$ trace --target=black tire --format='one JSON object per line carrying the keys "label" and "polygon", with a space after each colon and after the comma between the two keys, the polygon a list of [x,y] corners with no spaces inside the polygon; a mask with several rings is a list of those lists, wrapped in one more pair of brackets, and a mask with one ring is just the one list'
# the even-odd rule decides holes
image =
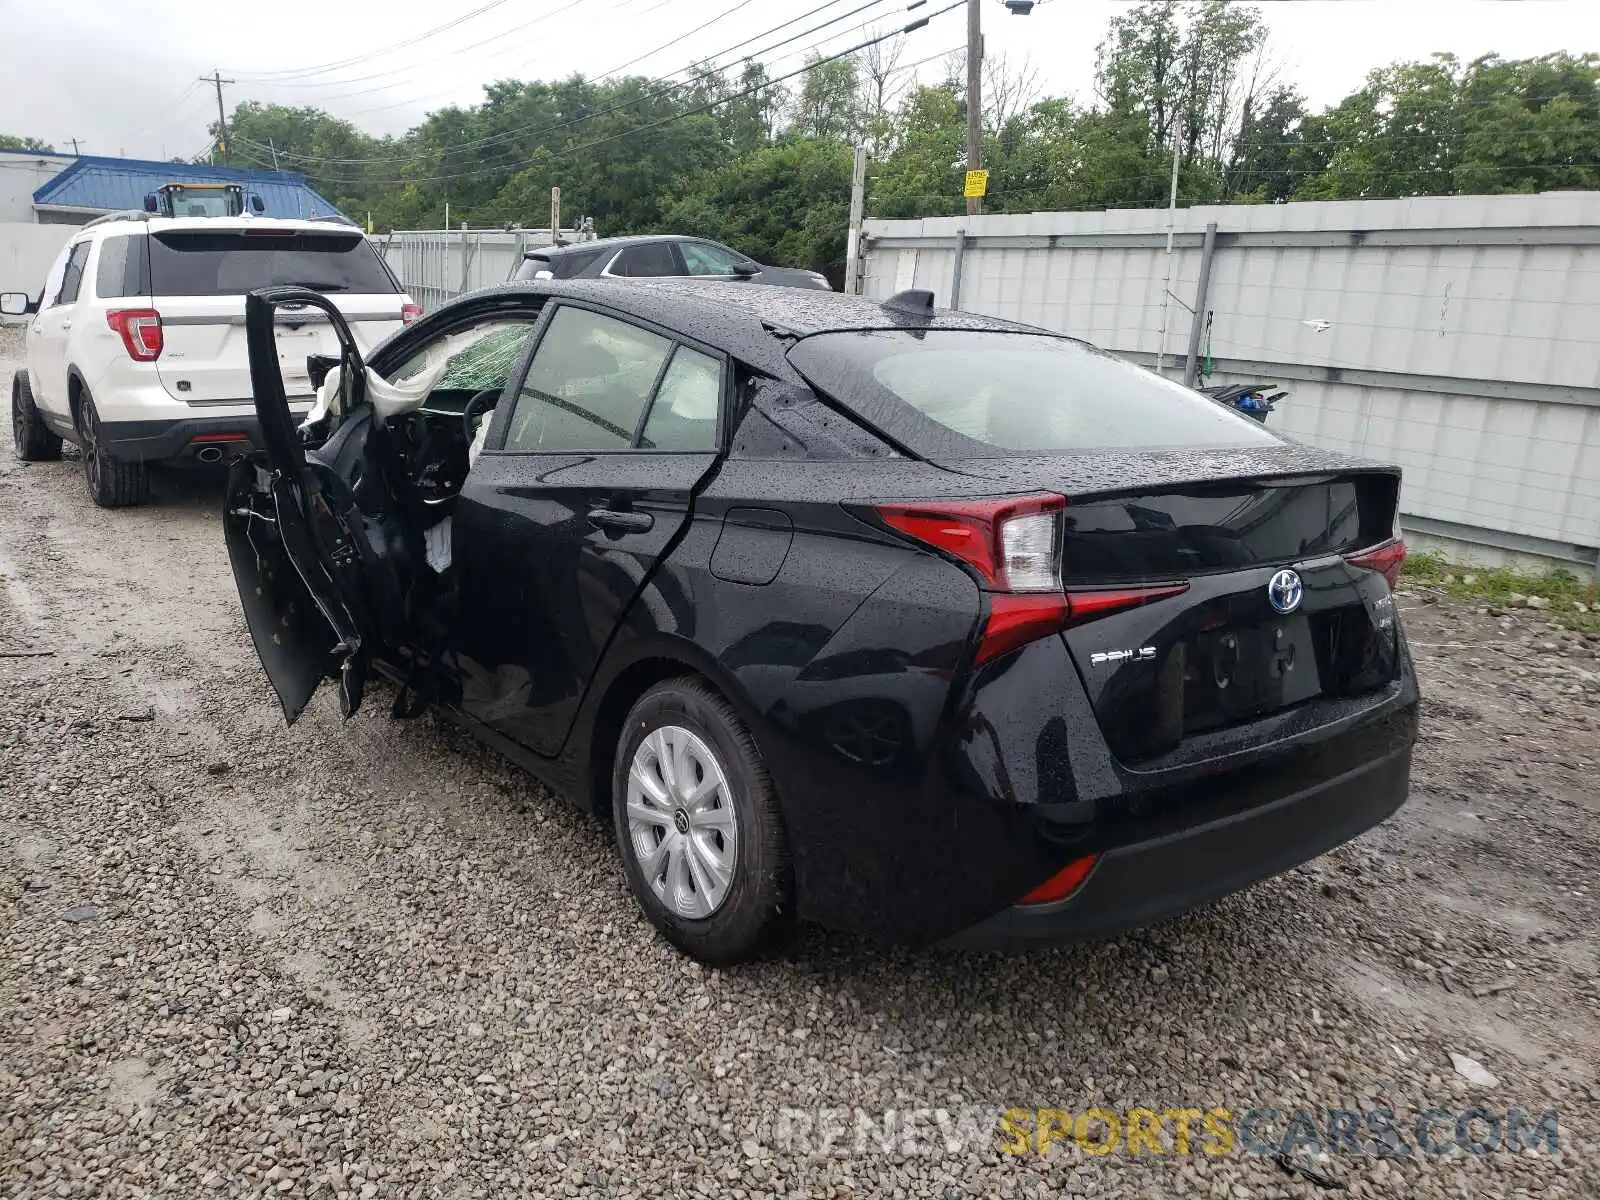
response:
{"label": "black tire", "polygon": [[[656,684],[636,702],[621,731],[612,782],[614,826],[629,885],[648,918],[668,942],[688,956],[710,966],[726,966],[755,957],[789,921],[792,884],[786,834],[777,795],[764,761],[747,728],[724,698],[695,678],[683,677]],[[641,866],[628,813],[629,774],[637,752],[650,734],[669,725],[684,728],[697,735],[717,759],[731,796],[737,834],[725,899],[706,917],[687,917],[658,897]]]}
{"label": "black tire", "polygon": [[91,397],[87,391],[81,391],[76,411],[78,433],[89,496],[97,506],[111,508],[137,506],[147,500],[149,488],[149,471],[145,462],[117,458],[105,451],[100,434],[100,422]]}
{"label": "black tire", "polygon": [[12,389],[12,426],[16,453],[23,462],[39,462],[60,460],[63,440],[45,425],[34,401],[26,372],[19,371],[14,374]]}

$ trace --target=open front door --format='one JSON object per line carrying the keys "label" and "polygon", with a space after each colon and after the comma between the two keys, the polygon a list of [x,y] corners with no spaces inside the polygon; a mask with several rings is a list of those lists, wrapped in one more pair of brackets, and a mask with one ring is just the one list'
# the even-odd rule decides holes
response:
{"label": "open front door", "polygon": [[[368,554],[361,515],[348,484],[323,462],[327,452],[308,458],[286,398],[274,327],[274,312],[279,305],[311,306],[323,310],[337,333],[340,349],[338,411],[351,415],[364,401],[365,368],[353,336],[339,311],[322,295],[297,286],[257,290],[246,298],[246,327],[252,387],[265,450],[265,462],[244,458],[232,465],[224,511],[224,532],[234,575],[254,645],[291,724],[298,718],[323,678],[339,679],[342,711],[348,719],[358,709],[377,636],[362,586],[363,563]],[[366,436],[369,420],[349,419],[331,441]]]}

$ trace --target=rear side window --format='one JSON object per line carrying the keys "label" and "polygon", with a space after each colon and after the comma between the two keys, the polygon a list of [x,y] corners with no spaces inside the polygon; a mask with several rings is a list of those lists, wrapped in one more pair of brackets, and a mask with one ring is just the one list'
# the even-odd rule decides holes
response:
{"label": "rear side window", "polygon": [[936,330],[911,332],[899,330],[825,334],[804,339],[790,352],[791,361],[817,386],[918,453],[931,457],[976,457],[1115,450],[1145,450],[1280,444],[1282,439],[1224,405],[1084,343],[1065,338],[1019,333]]}
{"label": "rear side window", "polygon": [[649,277],[676,276],[681,273],[672,245],[665,242],[639,244],[624,249],[610,268],[611,274],[628,277]]}
{"label": "rear side window", "polygon": [[562,307],[552,317],[522,384],[505,443],[505,450],[520,452],[602,451],[629,448],[672,345],[668,340],[611,317],[578,308]]}
{"label": "rear side window", "polygon": [[578,277],[608,251],[602,250],[582,252],[569,252],[553,258],[555,278],[564,279]]}
{"label": "rear side window", "polygon": [[267,286],[295,284],[330,293],[394,294],[400,291],[374,249],[360,233],[343,232],[313,233],[259,229],[236,231],[175,231],[153,234],[150,239],[150,292],[157,296],[209,296],[238,295]]}
{"label": "rear side window", "polygon": [[108,236],[102,243],[96,272],[95,293],[99,298],[115,298],[147,295],[147,275],[145,269],[145,234]]}
{"label": "rear side window", "polygon": [[680,345],[676,351],[653,401],[640,442],[641,448],[668,451],[710,451],[716,448],[717,428],[723,373],[721,361]]}

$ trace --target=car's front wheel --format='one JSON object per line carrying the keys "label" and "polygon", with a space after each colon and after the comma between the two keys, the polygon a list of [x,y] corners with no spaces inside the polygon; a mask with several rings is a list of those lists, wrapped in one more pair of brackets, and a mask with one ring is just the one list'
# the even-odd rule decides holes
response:
{"label": "car's front wheel", "polygon": [[149,483],[148,465],[142,461],[120,459],[109,453],[103,443],[101,425],[91,396],[85,390],[80,397],[77,409],[77,424],[88,492],[93,502],[100,507],[125,507],[139,505],[147,499]]}
{"label": "car's front wheel", "polygon": [[19,371],[14,376],[12,388],[12,423],[15,449],[19,458],[27,462],[53,461],[61,458],[62,440],[45,425],[32,395],[30,382],[25,372]]}
{"label": "car's front wheel", "polygon": [[788,914],[791,884],[785,831],[775,790],[755,740],[727,701],[695,678],[678,678],[655,685],[636,702],[621,732],[613,777],[613,803],[616,831],[630,887],[652,923],[680,951],[708,965],[726,965],[753,957]]}

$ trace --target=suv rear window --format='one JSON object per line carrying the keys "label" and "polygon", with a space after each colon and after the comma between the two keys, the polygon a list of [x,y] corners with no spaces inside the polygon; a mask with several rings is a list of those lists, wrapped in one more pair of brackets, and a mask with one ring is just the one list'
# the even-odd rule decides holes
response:
{"label": "suv rear window", "polygon": [[172,231],[154,234],[150,238],[150,293],[156,296],[201,296],[238,295],[267,286],[297,284],[323,292],[366,294],[395,294],[400,290],[370,243],[359,232],[290,232],[263,228],[237,231]]}
{"label": "suv rear window", "polygon": [[1043,334],[944,330],[828,333],[805,338],[790,353],[791,362],[818,387],[918,453],[933,458],[1113,450],[1145,450],[1278,444],[1282,439],[1222,404],[1082,342]]}

